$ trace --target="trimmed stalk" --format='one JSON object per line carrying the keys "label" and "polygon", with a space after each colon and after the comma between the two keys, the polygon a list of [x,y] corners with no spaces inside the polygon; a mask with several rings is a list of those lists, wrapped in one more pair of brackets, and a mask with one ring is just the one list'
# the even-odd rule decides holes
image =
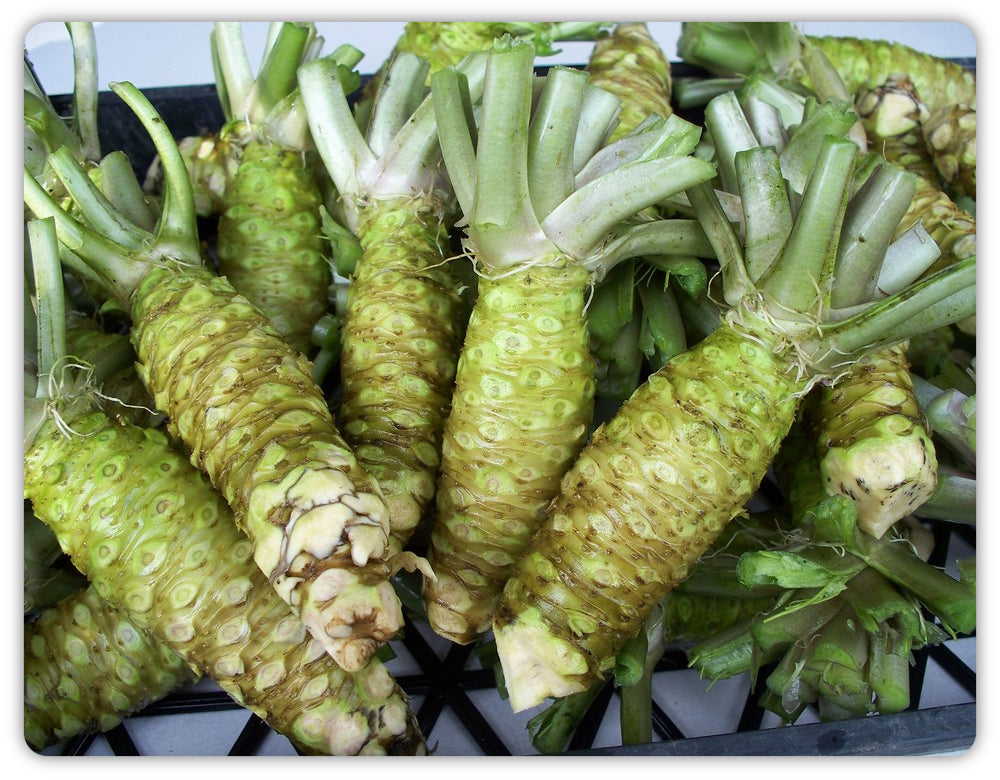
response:
{"label": "trimmed stalk", "polygon": [[252,541],[255,561],[273,586],[296,611],[322,646],[347,668],[357,669],[402,626],[402,614],[389,580],[388,515],[377,488],[343,440],[307,361],[279,335],[263,314],[202,264],[190,180],[170,132],[138,89],[124,82],[111,85],[138,115],[164,162],[168,185],[164,209],[153,234],[127,222],[94,191],[75,162],[59,151],[50,160],[89,222],[73,219],[25,172],[25,203],[38,215],[54,218],[65,261],[89,269],[130,313],[139,375],[168,421],[168,431],[186,446],[193,464],[206,473],[234,511],[238,523]]}
{"label": "trimmed stalk", "polygon": [[[438,123],[444,158],[465,218],[465,242],[480,275],[479,289],[462,350],[451,412],[446,422],[435,517],[428,557],[437,579],[426,583],[425,596],[432,628],[459,643],[469,643],[490,629],[494,605],[513,565],[533,533],[562,476],[584,442],[593,415],[594,377],[585,310],[589,287],[608,273],[610,265],[600,248],[617,232],[627,232],[632,215],[713,174],[713,167],[688,155],[697,141],[697,129],[675,116],[643,127],[640,147],[632,135],[599,152],[574,176],[574,135],[562,123],[576,124],[589,91],[585,72],[554,67],[539,85],[538,111],[532,111],[534,49],[528,44],[513,42],[495,48],[490,54],[475,142],[464,113],[446,108],[461,101],[447,100],[454,83],[444,70],[434,76],[431,89],[443,110]],[[562,146],[547,143],[549,132],[561,140]]]}
{"label": "trimmed stalk", "polygon": [[[758,487],[797,414],[800,400],[818,382],[828,382],[865,354],[968,315],[975,307],[975,264],[953,266],[886,298],[868,301],[844,317],[830,320],[829,300],[841,282],[834,263],[840,246],[857,240],[844,216],[851,199],[858,146],[846,137],[825,137],[800,203],[792,204],[794,219],[788,241],[759,280],[750,280],[741,253],[719,252],[725,297],[732,307],[717,330],[652,376],[593,437],[564,479],[543,523],[512,573],[495,614],[494,630],[513,709],[519,710],[587,688],[609,668],[621,643],[633,636],[653,606],[684,577]],[[722,248],[733,244],[733,227],[715,217],[722,209],[709,184],[687,190],[708,236]],[[877,201],[870,206],[891,220],[896,204]],[[740,155],[768,154],[751,148]]]}

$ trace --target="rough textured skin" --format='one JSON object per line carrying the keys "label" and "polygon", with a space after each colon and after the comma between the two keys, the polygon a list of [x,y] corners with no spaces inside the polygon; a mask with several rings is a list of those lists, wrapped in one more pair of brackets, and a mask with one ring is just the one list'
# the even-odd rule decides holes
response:
{"label": "rough textured skin", "polygon": [[133,299],[133,341],[138,358],[137,370],[167,418],[168,431],[188,448],[192,463],[205,472],[233,509],[236,521],[253,542],[256,563],[332,655],[348,670],[359,669],[379,646],[393,636],[402,625],[401,607],[388,579],[388,515],[376,485],[360,467],[338,431],[322,392],[311,378],[309,363],[280,337],[263,315],[223,279],[203,267],[171,268],[160,265],[146,277]]}
{"label": "rough textured skin", "polygon": [[329,657],[252,563],[252,544],[236,527],[226,503],[199,472],[169,445],[164,432],[119,425],[98,412],[70,419],[79,436],[67,437],[48,424],[25,457],[25,496],[31,499],[37,513],[55,532],[76,566],[88,577],[101,599],[126,610],[138,628],[147,630],[305,752],[322,754],[411,753],[423,745],[403,694],[382,664],[374,659],[358,672],[348,673]]}
{"label": "rough textured skin", "polygon": [[459,643],[469,643],[490,628],[494,604],[513,565],[542,520],[544,509],[557,490],[559,480],[583,445],[593,413],[594,373],[584,312],[588,275],[582,268],[537,265],[498,279],[482,278],[459,363],[453,407],[445,428],[436,512],[428,558],[437,580],[425,583],[424,596],[430,623],[436,632]]}
{"label": "rough textured skin", "polygon": [[566,475],[545,521],[513,571],[496,610],[494,629],[512,706],[517,711],[588,687],[612,666],[622,643],[635,634],[655,604],[681,580],[755,492],[795,416],[801,384],[788,374],[789,356],[760,329],[761,342],[737,333],[728,320],[702,342],[668,362],[630,397],[612,420],[601,426]]}
{"label": "rough textured skin", "polygon": [[[202,217],[218,216],[224,211],[226,204],[226,194],[238,166],[232,143],[228,134],[210,133],[204,135],[183,137],[177,141],[178,148],[187,167],[192,182],[196,213]],[[147,173],[142,186],[146,192],[160,194],[163,189],[163,174],[159,158],[155,157]]]}
{"label": "rough textured skin", "polygon": [[609,140],[611,142],[634,129],[651,114],[658,114],[666,119],[672,112],[670,101],[672,90],[670,66],[662,50],[651,36],[645,22],[619,23],[609,35],[596,41],[587,66],[591,82],[622,99],[622,110],[619,121]]}
{"label": "rough textured skin", "polygon": [[941,255],[928,270],[928,274],[942,269],[958,261],[975,255],[977,250],[975,217],[961,208],[937,186],[925,179],[918,177],[916,191],[911,205],[897,227],[896,238],[919,221],[941,250]]}
{"label": "rough textured skin", "polygon": [[973,199],[976,199],[976,179],[977,157],[976,145],[977,131],[977,111],[966,103],[960,103],[939,108],[932,112],[923,126],[923,136],[932,155],[936,168],[947,186],[957,193]]}
{"label": "rough textured skin", "polygon": [[837,69],[851,94],[855,94],[863,87],[873,88],[885,83],[894,74],[906,74],[913,82],[923,102],[932,111],[941,106],[964,102],[976,105],[976,74],[958,63],[931,55],[900,44],[868,39],[830,36],[807,36],[808,43],[820,49]]}
{"label": "rough textured skin", "polygon": [[463,305],[457,281],[447,265],[447,231],[431,204],[403,200],[371,204],[361,210],[357,233],[364,249],[349,287],[348,303],[342,326],[341,376],[343,393],[338,415],[341,432],[363,468],[379,482],[389,510],[390,532],[397,550],[405,546],[433,501],[439,465],[442,430],[449,409],[462,330]]}
{"label": "rough textured skin", "polygon": [[99,597],[93,586],[87,586],[40,613],[24,630],[24,738],[32,748],[39,750],[75,736],[106,731],[117,726],[124,718],[199,678],[182,657],[135,624],[122,609],[110,606]]}
{"label": "rough textured skin", "polygon": [[488,50],[493,44],[494,39],[502,35],[509,29],[511,25],[501,22],[468,21],[448,22],[407,22],[403,33],[396,46],[397,50],[410,52],[424,58],[430,63],[432,72],[455,65],[468,53]]}
{"label": "rough textured skin", "polygon": [[905,344],[878,351],[862,359],[832,387],[818,386],[815,402],[810,410],[817,434],[822,477],[828,493],[846,495],[857,505],[859,527],[878,539],[897,521],[909,515],[933,494],[937,486],[937,461],[931,437],[925,429],[911,379]]}
{"label": "rough textured skin", "polygon": [[287,149],[266,141],[251,140],[242,146],[239,166],[225,194],[226,206],[219,219],[217,242],[219,271],[232,285],[270,318],[276,329],[297,349],[305,353],[310,350],[311,330],[316,322],[328,309],[328,289],[331,279],[330,266],[325,255],[320,219],[321,200],[318,188],[301,152]]}
{"label": "rough textured skin", "polygon": [[911,80],[903,74],[893,74],[887,82],[871,89],[862,88],[855,98],[855,108],[864,127],[870,148],[888,161],[898,165],[936,185],[940,180],[923,137],[922,126],[928,115],[926,108],[920,99]]}

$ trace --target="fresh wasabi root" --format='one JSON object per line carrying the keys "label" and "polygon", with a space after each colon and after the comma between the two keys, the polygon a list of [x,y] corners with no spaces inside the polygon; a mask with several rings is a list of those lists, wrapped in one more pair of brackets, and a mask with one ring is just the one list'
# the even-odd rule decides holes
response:
{"label": "fresh wasabi root", "polygon": [[441,469],[428,559],[437,579],[424,585],[428,616],[435,630],[457,642],[469,642],[489,627],[489,612],[514,562],[543,518],[544,509],[585,438],[593,416],[595,369],[590,351],[586,307],[591,287],[618,263],[663,245],[676,224],[654,225],[654,240],[644,244],[632,220],[639,212],[712,176],[715,168],[692,155],[700,130],[679,117],[652,117],[640,130],[610,146],[601,146],[616,117],[620,100],[588,82],[588,75],[578,69],[552,68],[541,84],[534,80],[535,49],[528,43],[504,40],[489,51],[478,126],[472,129],[458,74],[445,69],[433,75],[431,86],[443,155],[463,213],[464,244],[481,278],[459,361],[452,407],[444,432]]}
{"label": "fresh wasabi root", "polygon": [[188,268],[183,274],[162,267],[149,272],[135,297],[133,334],[139,374],[168,418],[168,431],[189,447],[191,461],[207,474],[233,508],[238,523],[254,543],[254,559],[269,580],[336,660],[349,670],[357,669],[402,626],[402,612],[388,580],[388,516],[377,486],[363,470],[337,430],[323,394],[312,379],[306,359],[293,352],[257,310],[223,280],[204,268]]}
{"label": "fresh wasabi root", "polygon": [[817,435],[822,477],[828,493],[848,496],[858,506],[858,527],[878,539],[897,522],[910,514],[933,495],[937,486],[938,464],[934,445],[925,426],[910,376],[905,345],[897,345],[864,358],[834,385],[817,388],[815,402],[810,406],[811,418]]}
{"label": "fresh wasabi root", "polygon": [[60,244],[72,243],[71,263],[88,269],[129,312],[138,374],[169,422],[169,430],[230,503],[240,528],[252,539],[258,565],[328,651],[347,667],[356,669],[402,626],[402,612],[389,581],[388,515],[376,485],[363,472],[338,431],[323,392],[312,377],[309,361],[282,338],[265,315],[205,266],[202,258],[189,176],[171,134],[144,95],[129,84],[113,84],[150,134],[166,171],[167,195],[158,223],[152,231],[130,222],[120,210],[98,197],[71,157],[56,151],[49,160],[88,219],[73,219],[25,172],[25,202],[38,217],[52,218]]}
{"label": "fresh wasabi root", "polygon": [[622,108],[618,125],[609,137],[608,142],[616,140],[640,125],[649,115],[654,114],[667,118],[673,113],[671,104],[672,84],[670,65],[664,53],[652,37],[646,24],[641,22],[619,23],[608,35],[597,40],[587,64],[590,82],[621,98]]}
{"label": "fresh wasabi root", "polygon": [[109,605],[98,596],[93,586],[86,586],[41,612],[24,628],[24,733],[26,742],[37,751],[78,735],[102,732],[115,727],[125,718],[197,679],[199,675],[174,651],[134,624],[125,612]]}
{"label": "fresh wasabi root", "polygon": [[977,119],[975,106],[967,103],[958,103],[939,108],[930,114],[922,126],[923,137],[930,152],[935,166],[946,186],[952,193],[976,200],[976,153]]}
{"label": "fresh wasabi root", "polygon": [[314,325],[328,309],[327,289],[332,279],[320,226],[320,190],[302,152],[282,147],[265,139],[253,139],[239,144],[239,163],[231,182],[225,191],[225,208],[219,217],[217,247],[219,273],[269,317],[275,328],[296,349],[308,354],[311,348],[311,332]]}
{"label": "fresh wasabi root", "polygon": [[659,371],[624,404],[614,420],[599,428],[566,476],[544,524],[513,571],[497,609],[494,630],[514,711],[534,707],[550,696],[558,697],[586,689],[612,666],[619,645],[635,634],[647,613],[675,584],[679,583],[756,490],[793,419],[799,387],[778,344],[745,341],[729,322]]}
{"label": "fresh wasabi root", "polygon": [[[328,310],[328,289],[332,281],[328,246],[320,226],[324,191],[314,165],[308,123],[298,95],[297,67],[317,57],[324,43],[313,23],[271,22],[265,53],[258,72],[251,71],[240,22],[215,22],[210,37],[210,51],[215,69],[217,90],[226,121],[220,132],[234,158],[226,166],[236,166],[224,191],[216,244],[219,273],[271,319],[277,331],[297,350],[312,355],[311,329]],[[346,43],[333,53],[344,79],[363,54]]]}
{"label": "fresh wasabi root", "polygon": [[[337,65],[326,57],[304,65],[299,72],[300,90],[318,152],[339,195],[344,229],[357,237],[358,252],[349,276],[342,325],[340,427],[362,466],[379,483],[389,510],[390,545],[394,551],[405,548],[432,508],[439,465],[442,430],[448,411],[467,310],[463,281],[450,248],[450,230],[455,218],[451,185],[442,170],[434,107],[427,94],[426,77],[430,65],[413,54],[398,52],[390,63],[384,88],[374,92],[371,122],[363,132],[357,105],[352,107],[334,69]],[[482,82],[482,59],[464,62],[470,83]]]}
{"label": "fresh wasabi root", "polygon": [[340,428],[363,468],[376,480],[386,498],[393,548],[404,548],[433,504],[440,459],[442,429],[449,410],[461,338],[464,309],[459,286],[445,255],[449,237],[440,213],[431,204],[417,199],[372,203],[359,212],[359,229],[364,254],[351,278],[342,331],[341,377],[343,392],[338,414]]}
{"label": "fresh wasabi root", "polygon": [[584,314],[587,271],[541,264],[498,280],[482,278],[462,354],[451,413],[444,435],[436,514],[428,560],[436,579],[426,583],[424,592],[429,621],[436,632],[460,643],[468,643],[489,630],[494,606],[514,562],[537,527],[539,517],[558,488],[558,480],[583,445],[593,413],[594,381]]}
{"label": "fresh wasabi root", "polygon": [[[226,502],[169,442],[164,432],[117,424],[104,415],[62,405],[61,414],[74,433],[69,435],[52,423],[44,425],[25,455],[25,494],[103,600],[126,611],[136,626],[151,633],[233,697],[308,754],[410,753],[423,751],[423,743],[405,696],[383,665],[375,658],[353,672],[344,671],[315,641],[253,563],[253,544],[237,530]],[[323,579],[339,577],[339,569],[327,569]],[[342,588],[341,598],[351,600],[355,594]]]}
{"label": "fresh wasabi root", "polygon": [[[680,582],[756,490],[796,416],[801,400],[816,383],[829,383],[867,354],[902,343],[914,335],[963,319],[975,310],[975,261],[962,261],[889,294],[858,284],[862,278],[877,279],[899,248],[891,237],[914,192],[900,169],[886,168],[872,186],[856,188],[859,151],[850,121],[837,122],[838,134],[824,132],[801,167],[805,176],[800,200],[781,184],[783,164],[773,146],[752,143],[728,157],[738,125],[750,125],[734,111],[729,122],[711,122],[719,166],[731,170],[744,207],[744,231],[735,232],[712,185],[698,184],[686,189],[688,198],[721,263],[722,296],[730,308],[716,331],[653,374],[594,435],[566,476],[539,529],[513,571],[495,612],[493,633],[515,711],[591,686],[613,663],[617,652],[670,589]],[[737,107],[733,93],[705,109],[719,120],[726,104]],[[932,247],[912,262],[922,269],[936,257],[937,247]],[[850,308],[842,319],[830,302],[847,298]]]}

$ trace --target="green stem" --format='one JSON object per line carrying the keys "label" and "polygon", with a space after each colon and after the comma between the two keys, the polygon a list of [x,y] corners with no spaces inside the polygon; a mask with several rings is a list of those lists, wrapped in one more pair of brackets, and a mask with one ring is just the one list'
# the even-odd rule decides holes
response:
{"label": "green stem", "polygon": [[225,117],[228,122],[241,113],[254,86],[254,75],[247,55],[240,22],[215,22],[210,38],[216,84]]}
{"label": "green stem", "polygon": [[545,231],[563,251],[576,256],[583,256],[617,225],[643,209],[661,202],[671,195],[706,181],[714,174],[712,166],[691,156],[669,156],[663,158],[629,163],[579,188],[550,213],[542,223]]}
{"label": "green stem", "polygon": [[760,146],[759,142],[752,129],[734,92],[729,92],[716,97],[705,108],[705,126],[710,135],[715,148],[720,180],[723,189],[728,192],[738,192],[738,184],[735,163],[736,153]]}
{"label": "green stem", "polygon": [[526,725],[533,746],[543,755],[552,755],[563,752],[580,721],[597,698],[604,690],[608,683],[602,681],[587,689],[555,700],[544,710],[530,719]]}
{"label": "green stem", "polygon": [[922,632],[922,618],[913,600],[907,598],[888,581],[886,577],[870,567],[866,567],[852,578],[844,592],[844,599],[850,604],[865,630],[874,634],[879,630],[879,626],[890,622],[899,629],[904,630],[911,636],[919,636]]}
{"label": "green stem", "polygon": [[717,75],[727,76],[746,75],[758,69],[762,59],[761,53],[748,35],[743,23],[723,22],[683,22],[677,45],[677,51],[683,61],[700,66]]}
{"label": "green stem", "polygon": [[688,109],[706,105],[713,99],[727,92],[738,90],[745,82],[744,77],[675,78],[672,83],[672,99],[679,109]]}
{"label": "green stem", "polygon": [[[851,552],[877,571],[922,602],[931,612],[939,617],[948,631],[969,634],[976,628],[975,596],[961,583],[942,570],[921,559],[907,542],[887,536],[878,539],[857,529],[850,513],[837,512],[837,506],[844,506],[849,499],[838,496],[821,505],[816,514],[814,524],[817,541],[827,539],[836,544],[847,544]],[[830,525],[831,521],[839,526],[835,529]]]}
{"label": "green stem", "polygon": [[890,295],[900,292],[920,278],[934,263],[941,255],[941,250],[924,228],[921,222],[906,231],[889,245],[877,277],[876,287],[878,295]]}
{"label": "green stem", "polygon": [[[280,26],[277,36],[268,50],[255,82],[257,89],[255,98],[258,103],[261,116],[265,116],[296,87],[296,72],[313,32],[313,25],[293,22],[283,22]],[[251,115],[251,121],[262,118]]]}
{"label": "green stem", "polygon": [[895,166],[884,165],[879,167],[864,183],[848,205],[844,219],[844,232],[853,240],[841,242],[838,248],[836,267],[838,282],[831,295],[830,305],[835,308],[851,306],[872,300],[876,297],[877,283],[886,253],[898,225],[911,203],[916,187],[916,181],[914,176]]}
{"label": "green stem", "polygon": [[35,398],[49,398],[50,385],[47,379],[56,379],[54,372],[66,353],[66,336],[65,332],[66,312],[58,240],[53,219],[34,219],[28,223],[27,228],[31,251],[34,278],[38,351],[37,372],[39,380],[35,394]]}
{"label": "green stem", "polygon": [[124,151],[114,151],[105,156],[99,163],[101,174],[101,190],[107,198],[113,209],[117,211],[129,221],[147,233],[154,231],[158,215],[150,205],[141,186],[136,178],[131,161]]}
{"label": "green stem", "polygon": [[[362,191],[361,181],[376,164],[376,156],[370,148],[356,122],[340,78],[340,64],[332,57],[323,57],[304,64],[298,70],[299,87],[305,106],[313,142],[340,195],[349,202]],[[348,228],[356,232],[356,209],[347,208]]]}
{"label": "green stem", "polygon": [[438,137],[445,163],[459,207],[465,213],[471,213],[475,190],[476,130],[472,99],[466,78],[457,69],[447,68],[434,72],[431,77],[431,92],[438,132]]}
{"label": "green stem", "polygon": [[747,618],[737,624],[718,632],[699,642],[688,652],[690,665],[699,671],[701,677],[712,680],[727,679],[750,671],[753,665],[755,646],[751,630],[755,618]]}
{"label": "green stem", "polygon": [[466,214],[469,222],[467,233],[475,241],[477,256],[492,267],[507,267],[550,254],[556,250],[543,231],[531,206],[528,171],[529,123],[531,114],[534,50],[530,45],[514,44],[501,49],[495,49],[491,54],[482,102],[482,116],[477,147],[473,211]]}
{"label": "green stem", "polygon": [[867,680],[875,696],[874,707],[879,713],[902,712],[910,706],[909,662],[910,658],[911,637],[884,624],[879,626],[877,631],[870,641]]}
{"label": "green stem", "polygon": [[725,213],[715,191],[709,183],[703,182],[688,189],[687,194],[700,224],[713,248],[721,267],[725,303],[729,306],[735,306],[753,286],[746,269],[743,245],[732,223]]}
{"label": "green stem", "polygon": [[97,161],[101,156],[98,129],[98,92],[97,49],[93,23],[87,22],[67,22],[66,26],[72,40],[74,69],[73,112],[73,128],[80,140],[82,159]]}
{"label": "green stem", "polygon": [[558,67],[549,70],[530,123],[528,151],[528,186],[535,214],[542,220],[575,189],[573,161],[573,152],[584,92],[587,85],[587,75],[583,70]]}
{"label": "green stem", "polygon": [[424,98],[424,89],[430,68],[429,63],[413,55],[403,53],[395,56],[390,69],[390,76],[383,82],[373,105],[373,112],[366,135],[368,145],[376,156],[382,155],[389,147],[400,131],[410,119]]}
{"label": "green stem", "polygon": [[666,269],[666,264],[662,266],[655,260],[655,256],[709,258],[715,257],[715,250],[698,220],[682,219],[660,219],[650,222],[643,222],[616,233],[602,249],[602,262],[611,267],[628,258],[637,257],[649,258],[652,265]]}
{"label": "green stem", "polygon": [[761,278],[778,256],[792,232],[793,218],[791,205],[774,150],[766,147],[754,147],[736,158],[735,169],[744,210],[745,237],[744,246],[746,269],[751,280],[755,281]]}
{"label": "green stem", "polygon": [[578,173],[592,160],[598,150],[602,148],[616,123],[621,109],[621,100],[616,95],[589,83],[584,94],[573,152],[573,170]]}
{"label": "green stem", "polygon": [[870,347],[890,346],[924,332],[956,322],[975,313],[976,307],[976,258],[974,256],[959,261],[903,290],[872,305],[860,313],[827,326],[822,340],[828,351],[827,358],[834,359],[838,355],[848,355]]}
{"label": "green stem", "polygon": [[976,478],[970,475],[951,470],[944,467],[939,467],[937,488],[930,498],[914,510],[914,514],[921,518],[959,523],[975,526],[977,521]]}
{"label": "green stem", "polygon": [[653,371],[659,369],[671,358],[686,350],[687,343],[683,320],[676,302],[675,296],[669,285],[669,277],[664,277],[659,285],[641,284],[638,288],[639,297],[642,304],[643,322],[640,337],[640,348],[646,356]]}
{"label": "green stem", "polygon": [[792,192],[801,194],[812,177],[816,162],[822,153],[829,137],[839,138],[845,143],[857,144],[846,139],[855,117],[848,104],[837,104],[828,102],[817,105],[814,99],[809,99],[805,102],[803,117],[790,134],[788,142],[779,154],[782,173],[789,182],[789,187]]}
{"label": "green stem", "polygon": [[775,262],[760,281],[759,287],[775,299],[782,308],[792,312],[818,311],[822,301],[829,293],[823,287],[828,284],[839,241],[849,193],[849,188],[858,151],[856,145],[836,136],[828,136],[804,193],[801,207],[779,261]]}

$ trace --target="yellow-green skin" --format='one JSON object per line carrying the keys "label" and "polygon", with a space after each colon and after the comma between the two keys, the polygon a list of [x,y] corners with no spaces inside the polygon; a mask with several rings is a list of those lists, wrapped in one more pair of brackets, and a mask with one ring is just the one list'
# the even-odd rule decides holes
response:
{"label": "yellow-green skin", "polygon": [[428,560],[437,578],[424,584],[424,598],[430,624],[437,633],[458,643],[469,643],[490,629],[494,606],[514,564],[541,523],[547,505],[558,489],[559,481],[583,445],[592,419],[595,383],[584,311],[589,274],[564,257],[554,263],[543,262],[497,278],[481,277],[457,372],[452,409],[445,426],[440,476]]}
{"label": "yellow-green skin", "polygon": [[715,332],[653,374],[594,435],[565,477],[543,524],[513,570],[495,613],[494,631],[512,707],[516,712],[589,687],[611,668],[623,643],[635,634],[655,605],[686,575],[755,492],[791,424],[805,380],[794,377],[788,352],[762,328],[753,329],[760,341],[741,335],[728,318]]}
{"label": "yellow-green skin", "polygon": [[269,317],[279,333],[298,350],[308,354],[311,348],[311,332],[314,325],[328,310],[328,290],[331,280],[330,264],[324,253],[324,241],[320,223],[321,196],[312,172],[306,165],[303,153],[268,141],[251,138],[240,146],[240,161],[231,182],[225,191],[225,208],[218,221],[217,250],[219,273]]}
{"label": "yellow-green skin", "polygon": [[911,378],[904,344],[881,350],[863,358],[832,386],[817,387],[815,401],[810,410],[818,438],[821,474],[828,495],[840,494],[849,497],[858,509],[858,527],[877,538],[931,497],[937,486],[937,462],[934,445],[924,425]]}
{"label": "yellow-green skin", "polygon": [[[187,169],[192,184],[196,214],[200,217],[218,217],[226,208],[226,193],[236,172],[238,164],[231,135],[225,132],[215,132],[202,135],[186,136],[178,139],[177,145]],[[164,176],[160,159],[156,155],[147,171],[143,184],[144,191],[159,196],[163,194]]]}
{"label": "yellow-green skin", "polygon": [[101,599],[126,611],[136,626],[157,638],[306,753],[325,754],[412,753],[423,745],[404,695],[382,664],[374,659],[358,672],[348,673],[326,654],[253,563],[253,544],[237,529],[227,503],[169,442],[164,432],[115,423],[101,413],[84,412],[67,420],[78,435],[67,437],[51,423],[44,427],[25,456],[25,497],[31,499],[37,515],[52,528],[76,567],[87,576]]}
{"label": "yellow-green skin", "polygon": [[410,52],[428,61],[432,72],[458,64],[468,53],[491,49],[494,40],[510,30],[511,24],[502,22],[467,21],[445,22],[418,21],[420,22],[407,22],[402,35],[396,45],[396,50]]}
{"label": "yellow-green skin", "polygon": [[805,36],[808,44],[817,47],[832,63],[844,81],[850,94],[855,94],[862,88],[874,88],[886,83],[893,74],[904,74],[912,80],[922,101],[932,111],[939,107],[964,102],[976,105],[976,77],[974,73],[957,62],[931,55],[901,44],[880,40],[830,36]]}
{"label": "yellow-green skin", "polygon": [[911,80],[903,74],[894,74],[888,81],[872,89],[862,88],[855,98],[855,109],[863,125],[870,148],[890,162],[898,165],[932,183],[938,182],[939,178],[923,137],[922,124],[927,117],[927,111],[919,97]]}
{"label": "yellow-green skin", "polygon": [[953,191],[976,200],[976,178],[977,156],[976,146],[977,130],[977,111],[964,102],[939,108],[930,114],[923,126],[923,135],[936,167],[942,178]]}
{"label": "yellow-green skin", "polygon": [[341,363],[342,399],[338,413],[339,427],[362,467],[379,483],[388,508],[392,544],[396,550],[404,548],[433,502],[439,465],[442,430],[449,410],[461,337],[461,318],[464,311],[459,288],[447,262],[448,233],[433,204],[410,199],[371,203],[360,210],[357,232],[363,251],[349,285],[347,307],[343,317]]}
{"label": "yellow-green skin", "polygon": [[147,274],[133,298],[133,342],[138,359],[137,371],[167,418],[168,431],[190,451],[191,462],[207,475],[232,508],[238,525],[250,537],[258,566],[332,656],[347,670],[359,669],[403,625],[400,604],[388,579],[388,514],[376,486],[360,466],[338,430],[321,389],[313,381],[307,359],[283,340],[266,318],[224,280],[203,267],[171,267],[161,264]]}
{"label": "yellow-green skin", "polygon": [[116,727],[123,719],[197,679],[198,675],[181,656],[136,625],[125,612],[104,602],[91,584],[43,611],[24,628],[24,734],[26,742],[35,750],[40,750],[75,736],[106,731]]}
{"label": "yellow-green skin", "polygon": [[591,83],[619,97],[623,102],[618,124],[609,139],[609,143],[628,133],[654,113],[666,119],[673,113],[670,103],[672,88],[670,65],[662,50],[651,36],[645,22],[619,23],[609,35],[596,41],[587,66]]}

